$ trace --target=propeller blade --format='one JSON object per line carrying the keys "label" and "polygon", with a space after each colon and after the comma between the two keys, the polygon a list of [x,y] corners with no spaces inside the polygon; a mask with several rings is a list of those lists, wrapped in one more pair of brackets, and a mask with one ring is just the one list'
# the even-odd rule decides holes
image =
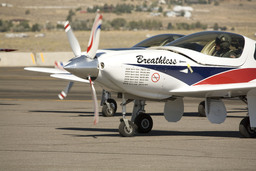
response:
{"label": "propeller blade", "polygon": [[63,66],[64,68],[64,66],[63,62],[59,61],[55,61],[54,64],[55,68],[57,68],[61,70],[64,70]]}
{"label": "propeller blade", "polygon": [[94,84],[92,81],[90,75],[88,78],[90,82],[90,84],[92,91],[92,95],[94,103],[94,125],[95,125],[99,122],[99,118],[98,105],[96,93],[96,91],[93,84]]}
{"label": "propeller blade", "polygon": [[74,82],[69,82],[69,83],[65,89],[65,90],[61,92],[58,96],[60,100],[62,100],[66,98],[69,92],[72,87]]}
{"label": "propeller blade", "polygon": [[98,12],[95,18],[93,26],[91,32],[90,38],[88,44],[87,53],[88,57],[92,59],[95,58],[96,52],[98,50],[100,35],[102,20],[103,16],[100,14]]}
{"label": "propeller blade", "polygon": [[76,57],[81,56],[81,49],[79,43],[74,34],[69,23],[69,21],[67,21],[64,26],[65,30],[66,33],[69,41],[69,43],[73,52]]}

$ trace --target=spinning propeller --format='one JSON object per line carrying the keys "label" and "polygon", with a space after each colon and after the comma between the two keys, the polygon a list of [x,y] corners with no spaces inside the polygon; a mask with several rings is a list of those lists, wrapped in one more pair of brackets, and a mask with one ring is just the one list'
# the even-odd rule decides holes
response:
{"label": "spinning propeller", "polygon": [[[99,120],[98,104],[97,99],[96,92],[93,81],[97,78],[99,70],[98,67],[98,61],[96,57],[95,59],[96,53],[98,49],[100,33],[102,21],[102,15],[98,13],[97,13],[92,29],[89,42],[88,47],[86,52],[82,52],[80,46],[80,45],[74,34],[68,21],[66,22],[64,26],[66,34],[67,34],[68,40],[75,57],[70,60],[63,68],[72,74],[79,77],[89,80],[92,92],[92,95],[94,103],[94,124],[97,124]],[[65,93],[69,91],[73,84],[74,83],[70,82],[64,92]]]}

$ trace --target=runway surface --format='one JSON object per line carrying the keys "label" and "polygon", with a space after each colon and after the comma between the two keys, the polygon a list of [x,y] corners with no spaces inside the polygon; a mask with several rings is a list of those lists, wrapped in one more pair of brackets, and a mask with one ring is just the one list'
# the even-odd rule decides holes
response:
{"label": "runway surface", "polygon": [[[90,88],[88,84],[75,83],[67,99],[63,101],[58,100],[57,94],[66,87],[67,81],[58,80],[50,77],[46,74],[25,71],[21,68],[0,68],[0,170],[17,170],[21,171],[40,170],[91,170],[106,170],[113,171],[138,170],[142,171],[161,170],[256,170],[256,139],[241,139],[238,131],[239,123],[247,113],[246,106],[243,102],[235,100],[225,101],[228,112],[228,116],[225,122],[219,125],[211,124],[206,118],[198,117],[197,110],[198,104],[202,99],[185,98],[185,112],[183,118],[178,123],[168,123],[164,118],[162,113],[164,104],[159,102],[147,102],[146,111],[152,116],[154,123],[153,130],[148,134],[139,134],[131,138],[124,138],[119,136],[118,129],[121,112],[120,105],[116,117],[100,117],[99,125],[93,126],[93,112]],[[128,112],[132,112],[132,103],[126,106]],[[96,86],[97,94],[101,96],[101,88]],[[121,104],[118,98],[116,103]]]}

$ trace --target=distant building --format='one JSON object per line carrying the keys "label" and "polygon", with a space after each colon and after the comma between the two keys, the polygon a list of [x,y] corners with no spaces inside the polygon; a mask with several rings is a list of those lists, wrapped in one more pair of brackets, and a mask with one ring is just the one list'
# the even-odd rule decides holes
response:
{"label": "distant building", "polygon": [[162,4],[165,5],[166,3],[166,1],[164,0],[159,0],[158,3],[158,4]]}
{"label": "distant building", "polygon": [[192,11],[195,10],[191,7],[187,6],[174,6],[173,11],[170,11],[166,13],[166,16],[169,17],[173,17],[182,16],[186,18],[190,18],[192,15]]}
{"label": "distant building", "polygon": [[1,7],[13,7],[13,5],[11,4],[5,3],[1,3]]}

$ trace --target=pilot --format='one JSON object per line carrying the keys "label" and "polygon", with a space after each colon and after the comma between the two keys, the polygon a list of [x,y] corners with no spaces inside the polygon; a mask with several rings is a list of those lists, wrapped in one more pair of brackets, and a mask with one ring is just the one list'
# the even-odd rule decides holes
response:
{"label": "pilot", "polygon": [[231,39],[229,35],[225,34],[220,34],[222,35],[217,36],[215,42],[215,51],[213,52],[213,56],[224,57],[236,58],[236,53],[234,52],[230,49]]}

